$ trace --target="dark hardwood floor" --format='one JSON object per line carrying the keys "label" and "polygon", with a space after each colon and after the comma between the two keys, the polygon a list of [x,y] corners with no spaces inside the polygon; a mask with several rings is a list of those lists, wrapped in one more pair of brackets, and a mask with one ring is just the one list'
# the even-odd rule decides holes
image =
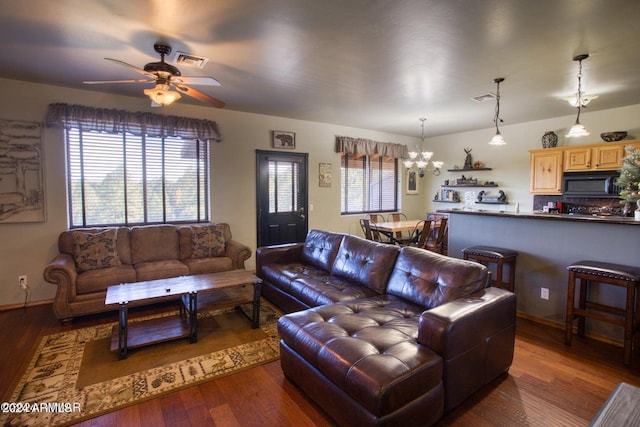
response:
{"label": "dark hardwood floor", "polygon": [[[518,319],[514,362],[508,374],[486,387],[444,418],[439,425],[447,426],[587,426],[618,382],[626,382],[640,387],[638,368],[629,369],[622,366],[622,348],[587,339],[575,338],[572,347],[564,347],[562,330],[523,319]],[[189,388],[80,423],[82,427],[123,426],[332,426],[331,420],[284,377],[277,361]],[[30,358],[39,336],[95,323],[116,321],[116,313],[85,318],[66,326],[59,325],[53,315],[50,304],[0,312],[0,394],[6,402],[8,392]],[[131,315],[149,314],[149,310],[141,310]],[[165,309],[157,306],[154,311]]]}

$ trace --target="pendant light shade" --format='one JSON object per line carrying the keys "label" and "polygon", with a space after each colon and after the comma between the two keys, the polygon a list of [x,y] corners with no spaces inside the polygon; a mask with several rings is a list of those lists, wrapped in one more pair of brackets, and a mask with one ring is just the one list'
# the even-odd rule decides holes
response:
{"label": "pendant light shade", "polygon": [[575,102],[578,111],[575,124],[571,128],[566,136],[572,138],[586,136],[590,134],[585,128],[580,122],[580,118],[581,110],[583,106],[582,97],[583,96],[581,79],[582,77],[582,61],[588,58],[590,56],[587,54],[582,54],[574,57],[573,60],[579,62],[578,81],[578,86],[577,91],[575,97]]}
{"label": "pendant light shade", "polygon": [[496,104],[494,120],[495,125],[496,129],[496,133],[489,143],[491,145],[505,145],[506,143],[500,132],[499,127],[499,122],[504,122],[500,117],[500,83],[504,81],[504,78],[497,78],[493,80],[497,84],[496,99]]}

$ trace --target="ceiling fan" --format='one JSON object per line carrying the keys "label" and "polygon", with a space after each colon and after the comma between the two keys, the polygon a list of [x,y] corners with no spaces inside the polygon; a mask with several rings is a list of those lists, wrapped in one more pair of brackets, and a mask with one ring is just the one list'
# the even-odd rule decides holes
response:
{"label": "ceiling fan", "polygon": [[[182,93],[219,108],[224,107],[225,103],[202,92],[192,88],[186,85],[196,85],[219,86],[221,85],[219,81],[212,77],[183,76],[178,68],[164,61],[165,56],[171,52],[171,47],[162,43],[155,43],[154,50],[160,54],[160,61],[148,63],[142,68],[137,67],[116,59],[106,58],[105,59],[134,70],[136,72],[146,76],[146,79],[139,79],[96,81],[84,81],[85,84],[137,83],[155,83],[155,87],[151,89],[145,89],[144,92],[152,101],[152,106],[163,106],[168,105],[181,98],[180,93]],[[171,90],[172,87],[177,90]]]}

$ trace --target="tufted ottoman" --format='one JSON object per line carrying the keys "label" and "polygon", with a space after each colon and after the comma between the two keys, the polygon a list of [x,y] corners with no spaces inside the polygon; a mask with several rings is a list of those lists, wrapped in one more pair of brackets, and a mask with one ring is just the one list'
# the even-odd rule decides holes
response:
{"label": "tufted ottoman", "polygon": [[444,410],[443,359],[427,347],[417,343],[419,323],[423,308],[391,295],[380,296],[322,306],[281,317],[278,324],[278,331],[281,338],[281,365],[285,374],[342,425],[418,425],[423,426],[433,424],[442,417]]}

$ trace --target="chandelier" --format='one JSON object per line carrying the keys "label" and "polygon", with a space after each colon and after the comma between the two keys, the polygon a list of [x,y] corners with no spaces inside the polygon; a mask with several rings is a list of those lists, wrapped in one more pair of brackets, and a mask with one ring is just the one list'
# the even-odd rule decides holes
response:
{"label": "chandelier", "polygon": [[584,126],[579,121],[582,107],[587,105],[582,100],[583,93],[581,84],[582,72],[582,61],[590,56],[587,54],[582,54],[574,57],[573,60],[579,62],[578,82],[578,86],[576,94],[574,100],[577,107],[578,111],[575,124],[571,128],[566,136],[569,137],[580,137],[589,135]]}
{"label": "chandelier", "polygon": [[500,117],[500,83],[504,81],[504,78],[495,78],[493,82],[497,84],[496,100],[496,104],[494,120],[496,129],[496,133],[489,143],[491,145],[505,145],[506,143],[500,132],[499,127],[499,122],[504,122]]}
{"label": "chandelier", "polygon": [[[404,161],[404,164],[407,169],[407,173],[413,172],[417,173],[420,177],[424,177],[426,170],[437,176],[441,173],[441,168],[445,162],[439,161],[431,161],[431,159],[434,153],[429,151],[422,151],[418,150],[409,152],[409,159]],[[421,124],[421,139],[422,143],[420,147],[424,147],[424,123],[427,118],[420,118]],[[432,165],[429,165],[430,160]]]}

